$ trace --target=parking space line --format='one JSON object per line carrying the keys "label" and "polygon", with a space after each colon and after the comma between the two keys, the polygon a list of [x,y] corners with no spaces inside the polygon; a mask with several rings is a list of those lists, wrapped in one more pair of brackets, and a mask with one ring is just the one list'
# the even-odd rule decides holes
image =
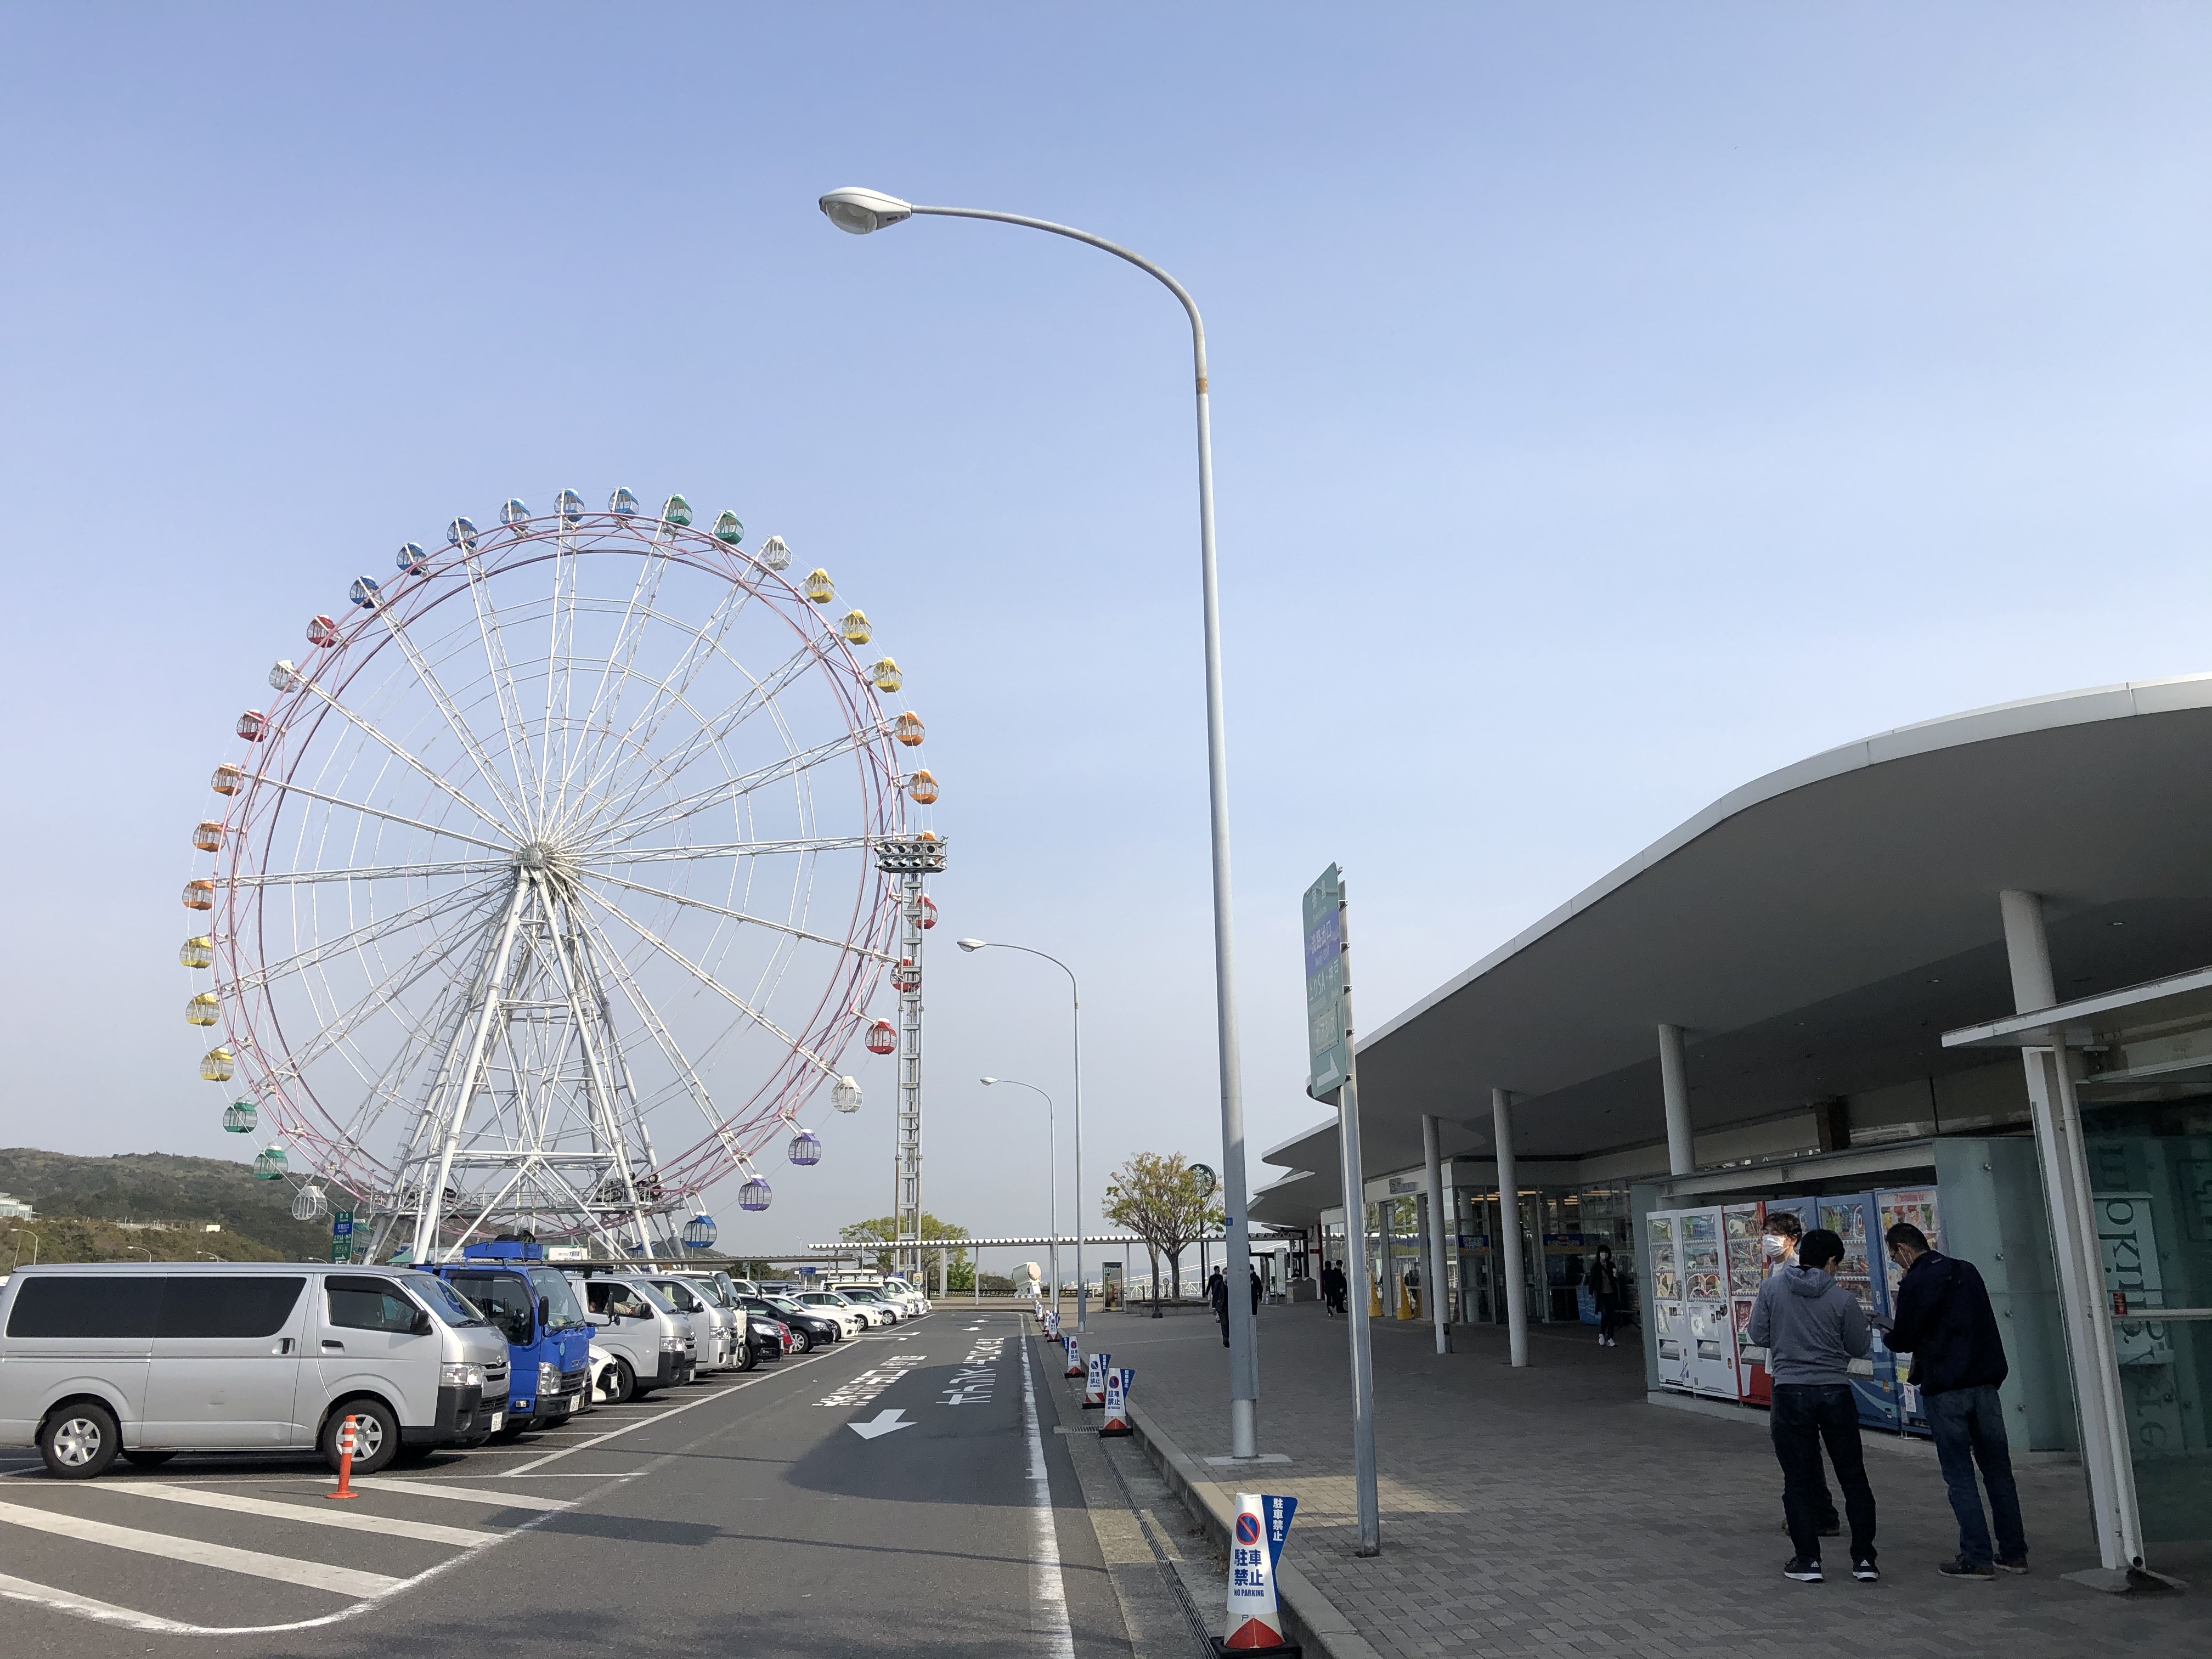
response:
{"label": "parking space line", "polygon": [[278,1518],[313,1525],[465,1547],[493,1540],[501,1534],[327,1508],[310,1507],[309,1504],[275,1502],[202,1488],[185,1487],[157,1482],[141,1481],[94,1488],[118,1495],[151,1498],[237,1513]]}
{"label": "parking space line", "polygon": [[356,1597],[371,1596],[398,1587],[406,1580],[357,1569],[328,1565],[198,1540],[117,1526],[66,1513],[0,1502],[0,1521],[76,1540]]}
{"label": "parking space line", "polygon": [[54,1587],[0,1574],[0,1596],[50,1606],[103,1621],[124,1625],[137,1630],[167,1633],[196,1633],[199,1628],[94,1599]]}
{"label": "parking space line", "polygon": [[459,1486],[428,1480],[398,1480],[382,1477],[356,1478],[351,1483],[356,1488],[381,1492],[400,1492],[507,1507],[538,1510],[555,1511],[571,1508],[574,1500],[561,1500],[529,1494],[518,1494],[469,1486]]}

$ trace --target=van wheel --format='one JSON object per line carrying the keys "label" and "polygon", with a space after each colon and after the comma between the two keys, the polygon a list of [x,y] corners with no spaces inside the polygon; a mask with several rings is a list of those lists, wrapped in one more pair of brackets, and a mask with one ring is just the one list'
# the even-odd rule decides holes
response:
{"label": "van wheel", "polygon": [[356,1449],[352,1462],[352,1474],[356,1476],[374,1475],[392,1463],[400,1449],[400,1429],[392,1408],[374,1399],[356,1399],[344,1403],[327,1416],[319,1437],[320,1451],[333,1472],[338,1469],[342,1459],[337,1444],[347,1416],[353,1417],[356,1427]]}
{"label": "van wheel", "polygon": [[138,1468],[156,1468],[167,1463],[177,1455],[174,1450],[147,1450],[126,1449],[122,1454],[124,1460]]}
{"label": "van wheel", "polygon": [[49,1473],[59,1479],[79,1480],[95,1478],[110,1468],[120,1449],[119,1431],[114,1415],[97,1401],[82,1401],[57,1409],[41,1425],[38,1437],[38,1447]]}
{"label": "van wheel", "polygon": [[604,1375],[602,1384],[608,1403],[616,1404],[626,1403],[636,1396],[635,1376],[632,1367],[622,1358],[617,1357]]}

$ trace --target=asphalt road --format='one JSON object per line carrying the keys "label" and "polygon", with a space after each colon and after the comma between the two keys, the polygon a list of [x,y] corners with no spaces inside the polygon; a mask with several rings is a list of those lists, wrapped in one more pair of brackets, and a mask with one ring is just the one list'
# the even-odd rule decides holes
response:
{"label": "asphalt road", "polygon": [[981,1659],[1094,1659],[1132,1652],[1055,1416],[1016,1313],[945,1313],[802,1358],[591,1414],[545,1435],[385,1474],[349,1504],[325,1501],[333,1481],[318,1462],[281,1457],[179,1458],[155,1471],[117,1470],[94,1482],[55,1482],[30,1458],[0,1453],[0,1650],[12,1656],[301,1655],[384,1659],[397,1647],[414,1655],[684,1655],[736,1650],[787,1656],[955,1655]]}

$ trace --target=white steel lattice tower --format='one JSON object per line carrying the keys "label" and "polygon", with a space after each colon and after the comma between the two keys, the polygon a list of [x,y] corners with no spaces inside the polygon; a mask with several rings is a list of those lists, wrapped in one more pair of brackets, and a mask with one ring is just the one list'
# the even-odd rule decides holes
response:
{"label": "white steel lattice tower", "polygon": [[901,998],[898,1030],[899,1103],[895,1146],[894,1264],[901,1274],[917,1283],[921,1271],[922,961],[924,933],[934,925],[934,909],[923,890],[924,874],[942,872],[946,860],[944,842],[926,836],[884,843],[878,853],[878,868],[899,879],[900,959],[890,975]]}

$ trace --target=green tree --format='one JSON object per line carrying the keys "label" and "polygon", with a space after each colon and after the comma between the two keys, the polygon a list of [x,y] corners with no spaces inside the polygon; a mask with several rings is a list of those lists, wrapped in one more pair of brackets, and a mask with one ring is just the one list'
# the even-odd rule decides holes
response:
{"label": "green tree", "polygon": [[[839,1230],[840,1241],[849,1243],[884,1243],[887,1247],[876,1254],[874,1266],[877,1273],[888,1274],[895,1271],[894,1254],[888,1245],[896,1237],[896,1224],[895,1217],[883,1217],[847,1224]],[[925,1210],[921,1217],[920,1237],[925,1240],[956,1240],[970,1237],[966,1228],[942,1221]],[[947,1290],[972,1288],[973,1281],[967,1269],[969,1251],[956,1248],[944,1253],[947,1255]],[[927,1250],[922,1254],[925,1262],[933,1261],[939,1251]]]}
{"label": "green tree", "polygon": [[1105,1218],[1127,1229],[1145,1243],[1152,1265],[1156,1308],[1159,1299],[1159,1262],[1165,1256],[1171,1282],[1180,1289],[1179,1265],[1181,1252],[1223,1222],[1224,1212],[1213,1200],[1210,1182],[1179,1154],[1137,1153],[1112,1172],[1105,1191]]}

